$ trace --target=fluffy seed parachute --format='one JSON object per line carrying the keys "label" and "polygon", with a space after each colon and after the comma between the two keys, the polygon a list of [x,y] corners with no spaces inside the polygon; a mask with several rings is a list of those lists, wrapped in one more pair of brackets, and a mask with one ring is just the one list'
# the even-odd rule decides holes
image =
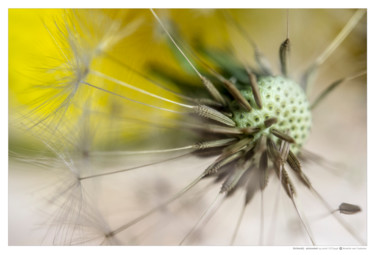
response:
{"label": "fluffy seed parachute", "polygon": [[[356,10],[324,51],[304,69],[297,83],[291,74],[290,59],[293,42],[288,32],[278,50],[280,71],[276,73],[246,29],[236,18],[241,17],[241,11],[223,10],[210,12],[195,10],[190,11],[211,24],[225,23],[249,43],[254,57],[251,61],[229,49],[207,42],[216,37],[215,31],[186,42],[184,27],[179,27],[178,16],[184,11],[150,10],[123,10],[119,11],[81,10],[64,12],[62,23],[44,24],[57,50],[54,68],[48,68],[46,74],[48,82],[40,81],[37,90],[47,91],[29,105],[33,110],[18,111],[17,124],[26,125],[30,134],[42,142],[48,150],[43,157],[14,155],[15,159],[49,170],[42,173],[58,182],[53,187],[47,186],[43,192],[56,194],[47,198],[49,212],[47,243],[80,245],[89,244],[235,244],[247,208],[256,208],[253,204],[259,200],[257,223],[259,231],[245,230],[241,240],[246,244],[274,244],[274,238],[280,244],[346,244],[339,240],[327,240],[316,235],[312,223],[329,217],[354,243],[365,244],[364,237],[336,213],[358,215],[361,210],[360,206],[345,201],[332,205],[319,190],[306,172],[302,160],[316,156],[303,149],[311,133],[314,121],[312,112],[334,88],[343,83],[364,76],[364,70],[330,83],[312,102],[308,98],[317,71],[358,25],[366,14],[365,10]],[[220,209],[235,196],[242,196],[240,214],[229,222],[232,234],[205,242],[202,229],[207,229],[212,218],[221,211],[230,211],[229,216],[236,212]],[[282,214],[278,208],[282,200],[292,208],[284,213],[298,220],[285,223],[297,233],[288,241],[273,235]],[[173,63],[164,60],[161,53],[150,54],[145,42],[152,39],[168,56],[178,60]],[[221,186],[211,205],[202,210],[203,198],[216,183]],[[311,208],[310,201],[320,206],[320,214],[309,215],[314,219],[311,223],[301,208]],[[175,190],[160,176],[168,176],[174,185],[183,182],[183,189]],[[298,201],[297,196],[302,189],[308,190],[310,200]],[[156,183],[155,193],[149,194],[146,183]],[[143,210],[128,209],[141,203]],[[158,216],[162,220],[150,222],[150,218]],[[137,62],[140,55],[147,56],[146,60]],[[186,196],[191,196],[182,204],[177,204]],[[246,239],[247,233],[257,238]],[[222,42],[231,39],[222,36]]]}

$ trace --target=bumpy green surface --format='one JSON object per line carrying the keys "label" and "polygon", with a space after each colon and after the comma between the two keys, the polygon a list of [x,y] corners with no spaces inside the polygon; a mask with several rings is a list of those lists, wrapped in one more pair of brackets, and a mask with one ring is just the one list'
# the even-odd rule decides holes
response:
{"label": "bumpy green surface", "polygon": [[[259,127],[263,129],[258,134],[269,134],[270,128],[275,128],[287,134],[295,139],[296,144],[292,145],[291,150],[296,153],[306,140],[310,132],[311,126],[311,112],[309,109],[309,104],[305,94],[298,84],[289,79],[282,77],[276,77],[268,76],[259,78],[258,83],[263,106],[260,110],[256,105],[251,88],[240,91],[243,95],[250,103],[253,107],[253,111],[249,112],[240,107],[237,102],[232,102],[231,107],[233,114],[233,119],[239,128],[252,127]],[[269,128],[265,128],[263,123],[266,119],[277,116],[278,122]]]}

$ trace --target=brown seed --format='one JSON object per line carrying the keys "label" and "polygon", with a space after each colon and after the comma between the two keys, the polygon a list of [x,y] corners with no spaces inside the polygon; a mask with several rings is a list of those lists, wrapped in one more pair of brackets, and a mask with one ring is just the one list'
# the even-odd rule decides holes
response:
{"label": "brown seed", "polygon": [[[285,191],[286,191],[287,195],[292,199],[295,194],[295,190],[294,186],[291,181],[287,172],[284,167],[284,165],[278,166],[274,165],[276,166],[274,168],[276,173],[281,181]],[[280,172],[280,167],[281,169],[281,173]],[[280,173],[281,175],[280,177]]]}
{"label": "brown seed", "polygon": [[291,143],[295,143],[295,140],[291,137],[289,135],[285,134],[280,131],[276,129],[272,129],[270,130],[272,134],[281,139],[287,142]]}
{"label": "brown seed", "polygon": [[277,161],[282,162],[282,159],[280,154],[277,148],[275,143],[268,137],[267,140],[267,151],[270,158],[273,162]]}
{"label": "brown seed", "polygon": [[340,203],[339,209],[340,213],[345,214],[353,214],[357,213],[361,211],[361,208],[359,206],[352,204],[346,203],[342,203],[341,205]]}
{"label": "brown seed", "polygon": [[295,155],[290,151],[289,152],[287,160],[287,161],[292,170],[296,173],[301,181],[309,188],[311,187],[311,183],[307,177],[302,171],[301,165],[299,161]]}
{"label": "brown seed", "polygon": [[249,103],[244,97],[241,93],[233,83],[226,79],[223,79],[222,81],[228,91],[243,108],[248,111],[251,111],[252,109],[251,105]]}
{"label": "brown seed", "polygon": [[217,134],[237,135],[243,134],[243,133],[240,129],[211,124],[205,124],[187,123],[182,123],[181,125],[185,128],[189,128],[201,130],[205,132],[207,132]]}
{"label": "brown seed", "polygon": [[243,166],[242,167],[238,167],[233,171],[232,171],[222,185],[220,192],[221,193],[226,192],[230,192],[237,184],[243,175],[248,169],[247,167]]}
{"label": "brown seed", "polygon": [[201,76],[201,79],[203,83],[207,90],[215,100],[221,104],[221,105],[226,106],[227,104],[225,100],[220,93],[212,83],[209,79],[203,76]]}
{"label": "brown seed", "polygon": [[264,124],[266,128],[268,128],[272,125],[276,123],[277,123],[278,119],[275,117],[271,117],[273,118],[270,118],[264,121]]}
{"label": "brown seed", "polygon": [[200,142],[198,143],[194,146],[195,148],[200,150],[205,149],[219,147],[226,146],[232,143],[237,140],[234,138],[230,138],[226,139],[223,139],[211,141]]}
{"label": "brown seed", "polygon": [[256,127],[246,127],[248,128],[244,128],[240,130],[245,134],[249,134],[248,135],[256,133],[260,131],[260,128]]}
{"label": "brown seed", "polygon": [[219,160],[237,152],[246,148],[249,144],[250,146],[251,138],[245,138],[238,141],[238,142],[226,147],[223,151],[222,155],[220,156],[218,160]]}
{"label": "brown seed", "polygon": [[193,112],[200,116],[204,118],[208,118],[209,119],[214,120],[228,126],[234,127],[236,125],[234,121],[225,115],[218,111],[205,105],[199,105],[193,107]]}
{"label": "brown seed", "polygon": [[251,86],[255,101],[259,109],[262,109],[262,103],[260,94],[259,89],[259,88],[255,74],[251,73],[253,72],[248,72],[249,77],[250,81],[250,86]]}
{"label": "brown seed", "polygon": [[203,174],[204,176],[208,176],[215,173],[222,167],[239,158],[243,155],[243,151],[240,151],[236,153],[228,156],[224,158],[219,161],[216,161],[209,166],[204,172]]}
{"label": "brown seed", "polygon": [[290,41],[288,37],[281,45],[279,50],[279,54],[281,66],[281,71],[284,76],[286,76],[288,75],[287,64],[287,59],[288,55],[287,55],[290,50]]}

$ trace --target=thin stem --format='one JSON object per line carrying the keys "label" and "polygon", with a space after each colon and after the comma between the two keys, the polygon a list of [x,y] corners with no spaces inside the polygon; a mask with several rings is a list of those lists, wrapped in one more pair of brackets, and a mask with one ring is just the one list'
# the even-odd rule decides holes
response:
{"label": "thin stem", "polygon": [[90,155],[97,156],[97,155],[114,156],[133,155],[142,154],[146,154],[165,153],[179,151],[193,149],[197,146],[194,144],[195,145],[190,145],[182,147],[167,149],[153,150],[133,151],[98,151],[90,152]]}
{"label": "thin stem", "polygon": [[291,199],[293,203],[295,209],[298,215],[299,219],[303,226],[311,242],[314,246],[316,245],[311,233],[310,232],[306,222],[303,220],[300,212],[296,204],[294,197],[291,198]]}
{"label": "thin stem", "polygon": [[196,73],[202,80],[203,77],[201,73],[200,73],[192,63],[188,57],[185,54],[179,46],[175,41],[164,25],[163,23],[158,16],[154,11],[153,9],[150,9],[151,12],[162,28],[163,30],[167,35],[172,42],[178,50],[186,60]]}
{"label": "thin stem", "polygon": [[254,53],[256,61],[262,72],[266,74],[270,74],[272,73],[270,64],[263,54],[259,49],[254,41],[251,37],[241,25],[233,19],[232,15],[231,15],[226,11],[223,12],[223,13],[226,19],[239,31],[243,38],[245,38],[248,43],[252,46]]}
{"label": "thin stem", "polygon": [[289,38],[289,9],[287,9],[286,12],[286,38]]}
{"label": "thin stem", "polygon": [[174,91],[159,83],[147,76],[141,72],[124,63],[115,57],[106,52],[102,52],[104,56],[105,56],[119,65],[135,73],[144,79],[156,86],[182,99],[183,99],[194,102],[197,100],[194,98],[189,97]]}
{"label": "thin stem", "polygon": [[318,66],[324,63],[327,58],[333,53],[344,40],[348,35],[354,28],[355,27],[366,12],[366,10],[364,9],[360,9],[355,12],[355,13],[333,41],[331,43],[321,55],[316,59],[315,64],[316,65]]}
{"label": "thin stem", "polygon": [[183,112],[176,111],[160,107],[159,107],[141,102],[118,94],[116,93],[103,88],[99,87],[87,82],[82,82],[80,83],[91,87],[102,91],[110,94],[121,98],[129,101],[143,105],[149,107],[156,109],[170,112],[174,113],[183,114]]}
{"label": "thin stem", "polygon": [[100,177],[107,176],[115,174],[122,173],[128,171],[137,169],[149,166],[162,163],[169,161],[186,156],[186,155],[191,154],[189,153],[191,152],[187,153],[170,158],[155,162],[134,167],[122,169],[104,173],[96,174],[88,176],[80,177],[79,180],[85,180]]}
{"label": "thin stem", "polygon": [[227,105],[226,101],[221,94],[212,83],[212,82],[200,73],[190,60],[185,54],[173,38],[166,28],[163,23],[153,9],[149,9],[159,23],[162,28],[172,42],[178,50],[186,60],[196,73],[202,81],[205,87],[214,99],[222,105]]}
{"label": "thin stem", "polygon": [[242,208],[241,211],[241,212],[237,221],[236,226],[231,239],[230,244],[231,245],[233,245],[238,233],[240,225],[241,225],[243,217],[247,207],[247,203],[244,203]]}
{"label": "thin stem", "polygon": [[120,80],[119,80],[95,70],[90,70],[91,72],[92,73],[105,79],[115,83],[122,86],[141,93],[158,99],[181,106],[191,109],[195,106],[184,104],[177,102],[171,100],[154,94],[144,90],[131,85]]}
{"label": "thin stem", "polygon": [[310,108],[312,110],[328,95],[336,88],[341,84],[348,81],[355,79],[364,75],[368,72],[366,70],[350,77],[345,78],[335,81],[322,92],[314,101],[311,105]]}
{"label": "thin stem", "polygon": [[123,225],[111,232],[106,235],[108,236],[113,236],[123,231],[139,222],[152,214],[161,208],[165,207],[167,205],[180,197],[196,185],[205,175],[204,173],[197,178],[180,191],[177,193],[172,197],[166,201],[142,215],[127,223]]}
{"label": "thin stem", "polygon": [[264,221],[264,192],[262,188],[260,191],[260,203],[261,201],[260,210],[260,228],[259,241],[259,245],[263,245]]}
{"label": "thin stem", "polygon": [[328,58],[340,45],[359,22],[366,12],[366,10],[364,9],[358,9],[344,27],[331,43],[323,52],[310,66],[305,72],[303,76],[301,84],[304,89],[309,92],[310,88],[309,87],[311,82],[310,80],[311,76],[315,73],[316,69],[325,62]]}
{"label": "thin stem", "polygon": [[90,155],[105,155],[112,156],[121,155],[119,156],[126,155],[146,154],[161,153],[165,153],[179,151],[192,149],[197,150],[212,148],[226,146],[236,141],[236,138],[224,138],[226,139],[221,139],[209,141],[200,142],[185,146],[181,147],[165,149],[154,150],[132,151],[104,151],[90,152]]}
{"label": "thin stem", "polygon": [[[188,238],[198,227],[205,219],[209,220],[217,210],[216,210],[222,203],[223,202],[226,195],[226,193],[219,193],[216,197],[212,203],[203,213],[193,227],[185,236],[178,245],[182,245]],[[207,223],[207,222],[208,221],[204,222]],[[208,215],[207,217],[205,216]]]}
{"label": "thin stem", "polygon": [[[277,193],[275,197],[275,202],[273,210],[272,221],[270,227],[270,235],[269,239],[271,246],[274,240],[276,231],[278,214],[279,202],[281,197],[282,181],[282,176],[281,178],[280,176],[280,180],[278,183]],[[281,176],[281,174],[279,175]]]}

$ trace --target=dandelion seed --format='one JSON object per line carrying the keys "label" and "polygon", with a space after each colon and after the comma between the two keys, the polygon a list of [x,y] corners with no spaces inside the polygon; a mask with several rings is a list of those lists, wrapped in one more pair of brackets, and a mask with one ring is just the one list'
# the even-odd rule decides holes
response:
{"label": "dandelion seed", "polygon": [[[61,65],[52,70],[54,80],[49,87],[62,90],[29,113],[22,120],[30,120],[30,132],[43,141],[55,159],[59,159],[68,175],[65,183],[50,200],[56,209],[49,233],[53,244],[165,244],[236,244],[240,240],[246,244],[274,244],[274,238],[279,243],[317,245],[327,243],[314,226],[312,209],[316,206],[329,213],[329,217],[357,243],[364,245],[366,241],[339,214],[357,216],[362,211],[361,206],[342,202],[336,210],[319,189],[324,177],[316,179],[313,172],[307,169],[302,156],[307,142],[316,124],[313,110],[343,81],[351,81],[365,75],[364,71],[334,82],[311,102],[311,75],[317,71],[360,23],[366,11],[358,9],[344,24],[343,28],[317,58],[312,59],[301,81],[294,80],[295,73],[289,53],[295,45],[292,25],[294,12],[288,12],[286,38],[280,38],[280,46],[274,48],[275,55],[279,52],[280,69],[275,72],[260,49],[264,46],[240,23],[243,10],[229,11],[216,10],[212,18],[216,22],[226,23],[234,35],[222,38],[223,44],[213,45],[207,42],[219,31],[204,30],[197,42],[187,39],[181,22],[166,21],[161,10],[139,11],[104,13],[100,20],[108,20],[105,27],[76,11],[73,16],[65,16],[65,26],[55,25],[64,47],[48,28],[62,57]],[[144,19],[155,23],[166,36],[153,46],[160,52],[137,68],[132,63],[130,50],[116,55],[116,47],[121,47],[133,38],[144,41],[153,34],[137,20],[127,19],[126,14],[141,15]],[[220,224],[211,223],[224,213],[231,219],[225,228],[234,230],[222,239],[205,242],[205,231],[215,234]],[[285,228],[280,236],[275,236],[280,224],[292,225],[283,214],[287,214],[294,219],[298,237],[284,243]],[[236,199],[241,201],[234,220],[230,217],[232,204]],[[241,39],[245,39],[255,59],[251,59],[245,47],[239,47]],[[165,60],[161,48],[167,49],[174,62]],[[205,197],[212,193],[215,200],[205,207]],[[161,183],[152,194],[147,183]],[[248,226],[249,221],[260,227],[255,234]],[[234,50],[228,50],[227,40],[233,42]],[[138,52],[136,58],[147,54],[146,49]],[[39,108],[49,109],[38,117]],[[187,15],[181,9],[173,15]],[[171,180],[171,188],[166,184],[164,178]],[[142,203],[141,210],[130,210]],[[46,121],[51,116],[57,116],[57,120]],[[191,23],[193,31],[200,23]],[[280,206],[288,206],[288,211],[281,210]],[[92,35],[98,40],[91,43]],[[115,68],[117,72],[112,71],[107,65]],[[153,227],[159,234],[153,234]]]}

